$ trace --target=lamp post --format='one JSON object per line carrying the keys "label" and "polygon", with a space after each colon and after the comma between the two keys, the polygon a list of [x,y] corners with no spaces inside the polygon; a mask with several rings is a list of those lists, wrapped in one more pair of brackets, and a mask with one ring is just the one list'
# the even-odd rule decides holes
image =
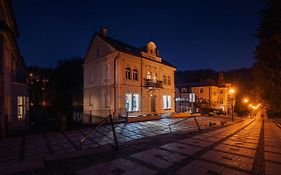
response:
{"label": "lamp post", "polygon": [[[249,100],[248,98],[244,98],[243,101],[244,104],[246,104],[250,101]],[[249,114],[248,110],[249,111],[246,106],[246,113]]]}
{"label": "lamp post", "polygon": [[231,109],[232,115],[232,121],[234,121],[234,108],[233,99],[233,95],[235,92],[235,91],[232,87],[229,91],[229,92],[231,95],[231,103],[232,111]]}

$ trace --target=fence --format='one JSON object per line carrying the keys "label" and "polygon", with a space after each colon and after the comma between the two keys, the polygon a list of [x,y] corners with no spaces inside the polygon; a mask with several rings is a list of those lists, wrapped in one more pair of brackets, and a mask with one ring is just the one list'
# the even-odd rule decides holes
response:
{"label": "fence", "polygon": [[5,132],[7,136],[9,136],[22,135],[27,133],[29,128],[28,119],[26,115],[6,115],[5,118]]}
{"label": "fence", "polygon": [[84,123],[89,124],[99,123],[101,121],[110,114],[114,116],[113,118],[115,121],[125,119],[128,117],[128,113],[127,113],[125,108],[121,108],[115,111],[116,112],[109,110],[90,110],[89,113],[84,113],[81,111],[77,111],[73,112],[72,116],[75,123],[80,124]]}

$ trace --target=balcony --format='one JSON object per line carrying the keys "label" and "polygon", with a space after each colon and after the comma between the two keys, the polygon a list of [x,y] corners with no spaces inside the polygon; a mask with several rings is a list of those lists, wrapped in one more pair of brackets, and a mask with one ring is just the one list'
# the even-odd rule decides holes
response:
{"label": "balcony", "polygon": [[163,84],[162,81],[156,80],[156,82],[155,82],[151,79],[144,79],[144,87],[151,88],[163,88]]}

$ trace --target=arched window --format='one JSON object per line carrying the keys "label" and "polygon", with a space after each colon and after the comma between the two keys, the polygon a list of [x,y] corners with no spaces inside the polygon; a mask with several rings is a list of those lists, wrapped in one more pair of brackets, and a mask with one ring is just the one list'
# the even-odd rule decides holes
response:
{"label": "arched window", "polygon": [[167,77],[168,83],[168,85],[171,85],[171,80],[169,76]]}
{"label": "arched window", "polygon": [[126,74],[126,79],[131,80],[131,69],[132,68],[126,67],[125,76]]}
{"label": "arched window", "polygon": [[133,80],[138,80],[138,73],[137,69],[133,69]]}
{"label": "arched window", "polygon": [[163,84],[167,84],[167,79],[165,75],[163,77]]}

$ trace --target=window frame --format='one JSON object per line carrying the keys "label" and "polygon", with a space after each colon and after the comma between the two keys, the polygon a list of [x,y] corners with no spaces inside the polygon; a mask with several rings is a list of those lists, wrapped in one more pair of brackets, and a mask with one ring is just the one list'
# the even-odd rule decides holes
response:
{"label": "window frame", "polygon": [[130,67],[126,67],[125,72],[125,76],[126,80],[131,80],[132,76],[131,78],[131,68]]}
{"label": "window frame", "polygon": [[137,69],[133,69],[133,80],[139,81],[138,80],[138,70]]}

